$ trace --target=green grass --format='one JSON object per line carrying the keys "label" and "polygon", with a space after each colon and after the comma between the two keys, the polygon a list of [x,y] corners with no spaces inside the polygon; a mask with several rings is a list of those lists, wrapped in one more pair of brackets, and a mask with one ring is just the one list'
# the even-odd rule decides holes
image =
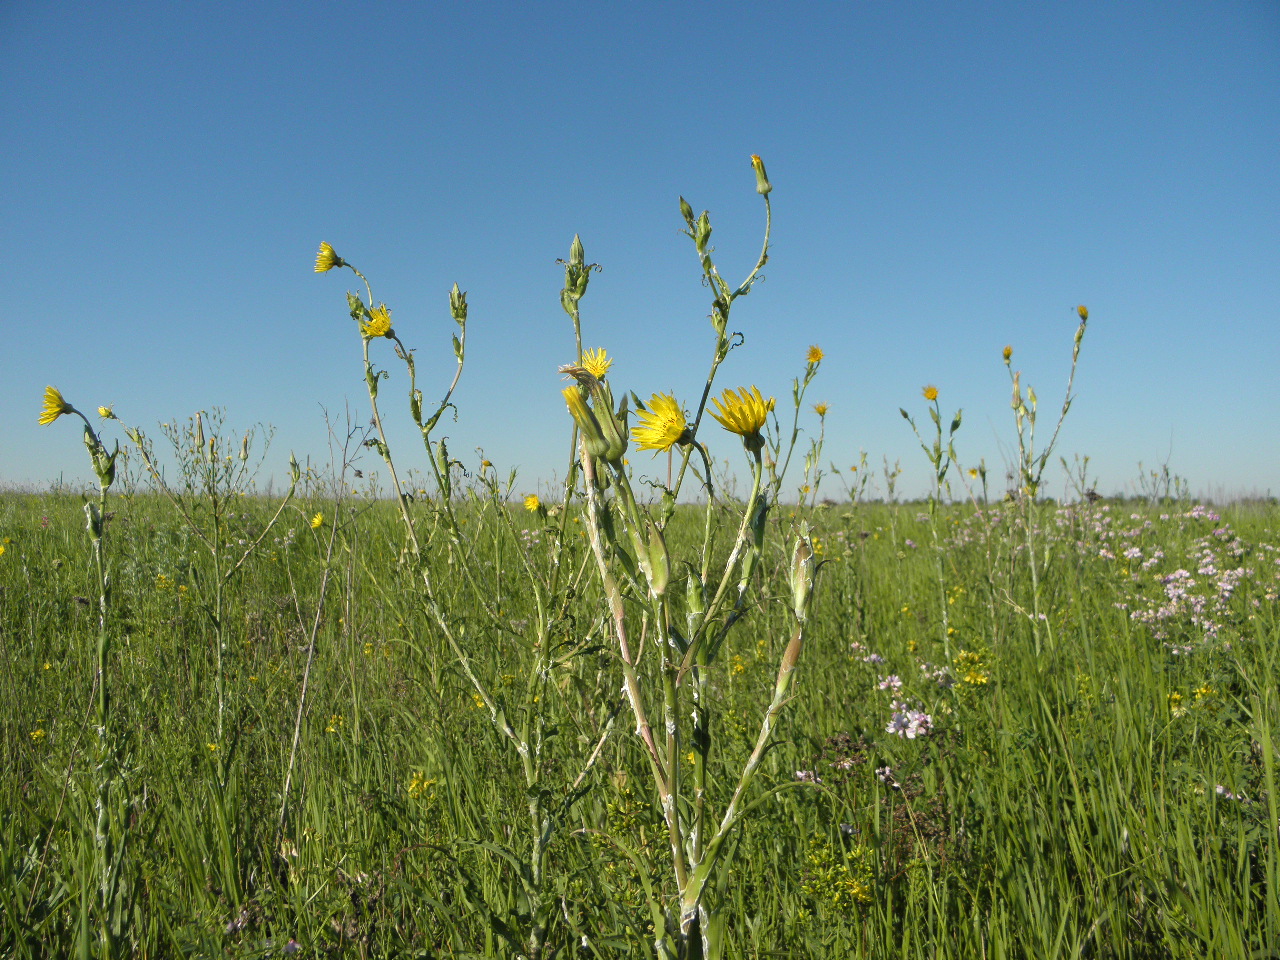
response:
{"label": "green grass", "polygon": [[[825,559],[794,692],[751,798],[764,798],[741,830],[713,897],[728,957],[1271,957],[1280,937],[1276,772],[1279,510],[1265,504],[1193,519],[1186,503],[1143,508],[1135,521],[1129,505],[1035,506],[1042,620],[1035,622],[1018,508],[941,509],[942,583],[922,506],[825,506],[806,512]],[[112,581],[110,686],[121,760],[128,951],[136,956],[279,956],[292,937],[307,956],[513,956],[537,912],[521,879],[531,841],[527,781],[510,741],[495,726],[423,601],[420,577],[400,563],[404,529],[392,504],[300,501],[229,584],[223,623],[227,722],[219,742],[209,558],[161,497],[112,496],[106,548]],[[459,511],[467,542],[452,547],[439,528],[424,548],[435,591],[479,681],[499,695],[513,725],[542,723],[541,804],[556,810],[606,729],[603,750],[550,836],[544,881],[551,910],[546,956],[652,957],[646,888],[671,885],[664,823],[620,691],[621,671],[594,563],[556,610],[539,619],[495,508],[463,499]],[[87,940],[93,901],[94,704],[97,580],[77,496],[0,494],[0,763],[0,955],[62,957]],[[731,635],[712,669],[716,747],[708,787],[721,810],[752,747],[790,629],[786,603],[757,603]],[[1174,611],[1160,636],[1130,615],[1165,597],[1158,577],[1188,569],[1218,633],[1208,639],[1188,608]],[[250,496],[234,502],[226,540],[252,539],[279,504]],[[682,506],[666,531],[673,558],[701,548],[704,514]],[[785,585],[788,508],[775,509],[762,582]],[[910,740],[885,731],[895,697],[931,715],[931,732]],[[511,506],[509,517],[539,535],[528,556],[544,578],[555,524]],[[314,624],[314,654],[283,828],[279,813]],[[546,677],[529,674],[539,622],[556,664]],[[327,534],[306,522],[317,509],[340,521],[325,581]],[[562,568],[575,572],[589,559],[572,520]],[[1218,610],[1215,580],[1236,565],[1249,570]],[[1165,553],[1149,570],[1122,555],[1129,546]],[[726,507],[715,543],[727,554],[734,514]],[[1218,574],[1199,574],[1204,543],[1213,549]],[[924,675],[921,662],[950,672],[950,687]],[[476,589],[494,605],[496,621],[481,615]],[[890,674],[903,680],[897,694],[877,687]]]}

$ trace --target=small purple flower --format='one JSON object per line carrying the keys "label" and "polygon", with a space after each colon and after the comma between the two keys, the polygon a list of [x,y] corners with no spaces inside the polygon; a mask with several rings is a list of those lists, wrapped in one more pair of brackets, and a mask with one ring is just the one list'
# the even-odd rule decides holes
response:
{"label": "small purple flower", "polygon": [[817,776],[814,771],[804,770],[797,770],[795,773],[795,780],[804,783],[812,783],[816,784],[822,782],[821,778]]}
{"label": "small purple flower", "polygon": [[901,678],[897,675],[891,675],[881,678],[878,687],[881,690],[897,690],[901,688],[902,684]]}

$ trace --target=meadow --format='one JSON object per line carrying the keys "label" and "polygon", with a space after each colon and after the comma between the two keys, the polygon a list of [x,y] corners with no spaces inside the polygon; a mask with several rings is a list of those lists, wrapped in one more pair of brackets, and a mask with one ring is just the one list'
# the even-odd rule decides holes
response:
{"label": "meadow", "polygon": [[[638,395],[612,383],[606,351],[585,348],[579,307],[594,269],[575,237],[560,300],[573,325],[564,422],[546,427],[566,448],[564,481],[533,495],[481,457],[459,461],[435,432],[465,365],[467,294],[450,291],[457,373],[433,406],[417,384],[413,358],[363,275],[323,243],[315,272],[352,269],[364,290],[346,295],[371,399],[371,423],[337,430],[330,468],[305,472],[291,456],[287,492],[268,497],[256,480],[283,456],[211,410],[162,425],[163,455],[149,434],[104,406],[93,421],[50,386],[40,422],[82,427],[97,489],[0,493],[0,751],[0,955],[20,957],[551,957],[1256,958],[1280,956],[1276,756],[1280,510],[1273,502],[1214,507],[1167,495],[1127,502],[1097,498],[1080,463],[1073,498],[1048,500],[1042,486],[1072,389],[1036,441],[1037,397],[1005,354],[1016,460],[998,485],[954,449],[961,416],[943,417],[934,388],[923,389],[927,422],[903,411],[934,477],[927,499],[901,503],[888,464],[875,501],[865,458],[836,485],[822,448],[826,407],[804,402],[824,354],[811,347],[787,405],[746,386],[715,393],[718,367],[739,342],[728,319],[768,258],[769,179],[752,158],[767,225],[759,263],[738,286],[724,282],[712,258],[710,217],[680,205],[711,299],[710,369],[700,400]],[[382,425],[391,392],[422,434],[422,450],[391,450]],[[1089,315],[1082,306],[1072,348],[1073,377]]]}

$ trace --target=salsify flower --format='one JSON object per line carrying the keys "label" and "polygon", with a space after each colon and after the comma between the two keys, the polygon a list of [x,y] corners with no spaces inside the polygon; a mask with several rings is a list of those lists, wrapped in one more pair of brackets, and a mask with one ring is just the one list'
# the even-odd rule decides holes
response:
{"label": "salsify flower", "polygon": [[766,421],[767,414],[774,409],[775,401],[771,396],[766,402],[757,387],[753,386],[749,390],[744,387],[737,390],[726,389],[720,398],[713,398],[712,403],[716,409],[711,414],[725,429],[749,439],[759,437],[759,433]]}
{"label": "salsify flower", "polygon": [[583,351],[581,365],[585,369],[594,377],[599,380],[604,379],[613,362],[612,358],[608,357],[605,349],[600,348],[593,350]]}
{"label": "salsify flower", "polygon": [[640,410],[637,415],[641,423],[632,429],[632,437],[636,441],[638,450],[666,451],[685,437],[688,427],[684,412],[672,394],[653,394],[646,410]]}
{"label": "salsify flower", "polygon": [[315,272],[319,273],[326,272],[336,267],[341,267],[346,265],[345,261],[337,255],[333,247],[328,242],[322,242],[317,253],[315,265]]}
{"label": "salsify flower", "polygon": [[67,403],[58,389],[50,385],[45,388],[43,403],[43,408],[38,420],[39,425],[47,425],[52,423],[62,415],[75,412],[73,407]]}
{"label": "salsify flower", "polygon": [[100,405],[98,408],[98,413],[99,417],[105,420],[108,419],[115,419],[114,414],[111,406],[107,405]]}
{"label": "salsify flower", "polygon": [[931,384],[925,386],[922,391],[922,395],[926,400],[931,402],[936,400],[938,396],[938,388]]}
{"label": "salsify flower", "polygon": [[523,503],[525,509],[531,512],[537,512],[541,506],[540,498],[535,494],[530,494],[525,497]]}
{"label": "salsify flower", "polygon": [[360,320],[360,327],[362,335],[368,338],[387,336],[391,330],[391,311],[383,303],[376,308],[370,311],[370,317],[368,321]]}
{"label": "salsify flower", "polygon": [[1013,353],[1013,349],[1011,345],[1007,345],[1002,349],[1002,358],[1007,365],[1010,361]]}
{"label": "salsify flower", "polygon": [[827,402],[819,402],[812,407],[819,417],[825,417],[829,409]]}
{"label": "salsify flower", "polygon": [[324,525],[325,519],[322,512],[318,512],[311,518],[310,523],[312,529],[319,529]]}
{"label": "salsify flower", "polygon": [[822,349],[817,345],[811,345],[808,349],[806,357],[808,364],[817,364],[823,359],[825,355]]}

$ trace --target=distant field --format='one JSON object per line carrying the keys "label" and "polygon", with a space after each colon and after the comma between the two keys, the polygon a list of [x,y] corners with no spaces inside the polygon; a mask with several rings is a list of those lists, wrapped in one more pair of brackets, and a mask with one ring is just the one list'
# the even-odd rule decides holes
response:
{"label": "distant field", "polygon": [[[238,569],[228,573],[281,503],[247,496],[218,503],[190,499],[190,524],[159,494],[111,495],[103,540],[110,591],[106,622],[110,741],[95,732],[99,585],[79,496],[0,494],[0,751],[0,955],[58,957],[96,950],[103,848],[94,824],[109,824],[115,918],[122,948],[137,956],[516,956],[539,923],[543,957],[653,956],[655,934],[647,893],[670,898],[673,858],[646,755],[621,692],[624,680],[607,598],[582,530],[591,521],[581,500],[531,511],[458,489],[452,495],[457,541],[437,499],[415,501],[424,570],[415,569],[394,504],[299,497]],[[1280,508],[1264,504],[1217,511],[1185,501],[1138,507],[1103,502],[943,506],[896,504],[772,507],[756,577],[732,631],[699,675],[711,722],[703,803],[722,812],[756,740],[793,627],[785,584],[798,522],[806,518],[821,562],[794,683],[746,800],[764,798],[727,842],[725,870],[706,894],[703,924],[718,924],[725,957],[1280,957],[1275,730],[1280,723]],[[711,511],[680,506],[665,528],[671,558],[698,561],[708,529],[715,570],[732,548],[742,505],[726,502]],[[661,640],[642,604],[625,601],[644,694],[662,700],[653,658]],[[673,625],[692,621],[691,565],[674,562],[667,591]],[[683,716],[678,753],[697,769]]]}

